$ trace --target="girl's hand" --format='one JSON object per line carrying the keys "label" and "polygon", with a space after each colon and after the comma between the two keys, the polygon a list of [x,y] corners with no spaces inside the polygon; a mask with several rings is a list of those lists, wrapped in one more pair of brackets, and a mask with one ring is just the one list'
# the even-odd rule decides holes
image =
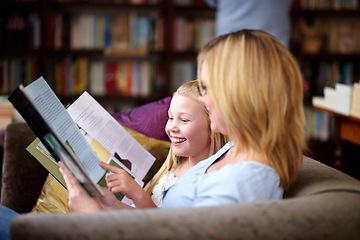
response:
{"label": "girl's hand", "polygon": [[134,204],[139,208],[144,207],[155,207],[150,197],[140,185],[124,170],[120,168],[101,162],[98,164],[103,168],[110,171],[112,174],[108,175],[106,178],[107,185],[111,192],[115,194],[120,192],[128,198],[133,200]]}

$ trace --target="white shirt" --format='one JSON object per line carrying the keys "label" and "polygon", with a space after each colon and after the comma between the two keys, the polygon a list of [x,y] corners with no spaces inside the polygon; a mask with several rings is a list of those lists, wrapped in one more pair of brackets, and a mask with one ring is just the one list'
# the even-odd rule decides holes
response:
{"label": "white shirt", "polygon": [[158,183],[154,188],[152,192],[152,199],[158,208],[162,206],[163,191],[167,190],[170,187],[174,184],[177,179],[174,174],[173,171],[171,171],[161,177]]}

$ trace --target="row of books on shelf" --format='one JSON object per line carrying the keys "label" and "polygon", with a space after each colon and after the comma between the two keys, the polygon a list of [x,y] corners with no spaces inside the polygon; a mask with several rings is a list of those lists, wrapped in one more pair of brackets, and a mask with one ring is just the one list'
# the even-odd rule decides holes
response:
{"label": "row of books on shelf", "polygon": [[[113,14],[82,14],[71,16],[70,25],[70,49],[86,49],[107,48],[109,47],[121,49],[140,49],[163,50],[163,18],[156,15],[146,16],[137,15],[134,11],[133,13]],[[59,24],[62,24],[66,17],[63,15],[57,15],[56,18],[60,18]],[[53,28],[53,35],[58,36],[54,33],[60,28],[55,25]],[[66,35],[65,30],[58,35]],[[61,45],[62,40],[59,44]]]}
{"label": "row of books on shelf", "polygon": [[215,37],[215,26],[214,19],[209,18],[205,18],[189,19],[182,17],[177,17],[174,21],[173,47],[175,51],[198,50],[203,46],[209,41]]}
{"label": "row of books on shelf", "polygon": [[360,78],[360,63],[349,62],[329,61],[331,62],[322,61],[319,65],[319,74],[317,84],[317,93],[322,93],[325,86],[328,86],[334,88],[337,83],[341,83],[343,84],[350,85]]}
{"label": "row of books on shelf", "polygon": [[[325,86],[335,88],[336,83],[341,83],[349,85],[353,84],[356,80],[360,79],[360,67],[359,62],[347,62],[332,60],[334,61],[322,61],[318,63],[318,68],[314,69],[313,63],[310,61],[299,61],[299,65],[303,76],[304,85],[304,96],[310,100],[313,95],[323,95],[323,91]],[[316,79],[313,78],[316,74]]]}
{"label": "row of books on shelf", "polygon": [[344,54],[353,54],[360,53],[360,45],[358,44],[360,40],[360,18],[345,18],[340,19],[332,18],[334,19],[314,18],[310,21],[304,18],[297,19],[294,24],[293,39],[296,44],[300,45],[301,50],[305,52],[314,54],[322,51],[325,52]]}
{"label": "row of books on shelf", "polygon": [[175,62],[172,69],[171,82],[172,83],[171,88],[172,92],[174,92],[184,83],[193,80],[195,80],[197,75],[197,66],[196,62],[192,61],[178,61],[176,62]]}
{"label": "row of books on shelf", "polygon": [[316,10],[355,10],[359,9],[359,0],[295,0],[293,4],[295,9]]}
{"label": "row of books on shelf", "polygon": [[360,83],[355,83],[352,85],[348,85],[337,83],[335,88],[327,87],[324,88],[324,96],[322,97],[317,96],[313,97],[313,105],[317,107],[324,108],[337,113],[341,114],[355,117],[360,118]]}
{"label": "row of books on shelf", "polygon": [[0,38],[0,43],[4,46],[9,46],[18,47],[16,46],[25,47],[36,48],[40,47],[41,41],[41,27],[39,15],[37,13],[19,14],[14,13],[6,19],[3,19],[4,23],[2,38]]}
{"label": "row of books on shelf", "polygon": [[86,58],[81,58],[73,59],[69,57],[63,59],[55,64],[48,78],[53,84],[55,91],[60,95],[76,95],[86,89],[92,94],[96,96],[113,96],[138,97],[146,97],[162,91],[165,85],[162,66],[146,60],[131,60],[107,61],[97,60],[93,61]]}
{"label": "row of books on shelf", "polygon": [[[165,92],[165,83],[163,67],[153,62],[145,60],[124,60],[114,61],[90,60],[84,57],[75,58],[67,57],[60,60],[56,60],[49,62],[47,80],[52,87],[59,96],[72,96],[77,95],[86,90],[96,96],[113,96],[115,95],[129,97],[146,97],[153,94],[160,94]],[[37,64],[36,60],[28,59],[18,59],[16,60],[2,60],[0,67],[1,76],[0,81],[0,94],[9,94],[22,82],[25,86],[39,77],[38,72],[32,66]]]}
{"label": "row of books on shelf", "polygon": [[324,141],[327,141],[331,139],[333,135],[333,130],[334,120],[333,115],[330,114],[330,113],[315,109],[309,106],[305,107],[305,113],[307,125],[306,132],[306,138],[309,139]]}
{"label": "row of books on shelf", "polygon": [[[46,46],[50,48],[60,49],[65,48],[76,49],[102,49],[106,48],[133,49],[142,49],[158,51],[163,49],[164,45],[163,26],[163,18],[157,15],[145,16],[139,15],[134,12],[132,13],[102,14],[76,14],[68,16],[67,14],[47,14],[46,21]],[[39,14],[34,13],[30,13],[26,15],[13,14],[6,20],[4,34],[3,32],[4,40],[0,40],[6,46],[10,46],[15,47],[19,46],[23,47],[25,43],[29,47],[37,49],[41,44],[41,27]]]}
{"label": "row of books on shelf", "polygon": [[38,78],[38,62],[36,58],[22,58],[18,59],[2,59],[0,62],[0,94],[10,94],[20,83],[27,84],[31,83],[33,80]]}
{"label": "row of books on shelf", "polygon": [[90,92],[91,92],[97,95],[114,95],[119,94],[125,96],[138,96],[145,97],[150,95],[155,92],[158,92],[164,85],[164,78],[161,66],[155,66],[151,63],[147,61],[140,61],[124,60],[126,61],[114,62],[93,62],[90,68],[91,75],[90,80]]}

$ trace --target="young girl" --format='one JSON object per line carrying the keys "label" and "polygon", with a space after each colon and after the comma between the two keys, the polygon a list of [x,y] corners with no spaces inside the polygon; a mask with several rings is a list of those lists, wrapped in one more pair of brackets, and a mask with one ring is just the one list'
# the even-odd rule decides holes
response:
{"label": "young girl", "polygon": [[172,143],[168,156],[164,163],[158,172],[149,183],[144,190],[123,170],[104,163],[98,163],[104,168],[110,170],[113,174],[107,176],[106,180],[108,187],[112,193],[116,193],[120,192],[132,200],[137,208],[158,207],[162,206],[162,192],[168,188],[190,168],[202,160],[216,153],[226,142],[225,138],[222,134],[214,133],[210,130],[210,125],[208,113],[204,105],[198,99],[200,95],[197,89],[197,81],[191,81],[180,86],[173,96],[168,112],[168,121],[165,128],[167,134]]}
{"label": "young girl", "polygon": [[[152,195],[152,200],[160,208],[162,200],[162,192],[173,184],[176,179],[180,177],[190,168],[200,161],[216,153],[226,142],[225,137],[221,134],[211,131],[210,126],[209,113],[203,104],[198,100],[199,94],[197,87],[197,81],[191,81],[180,86],[174,95],[169,110],[169,119],[166,128],[166,132],[173,143],[166,160],[156,175],[155,175],[146,188],[148,194]],[[190,149],[186,150],[182,150],[182,142],[184,142],[184,138],[176,138],[184,134],[193,136],[193,141],[188,143]],[[204,119],[201,124],[192,124],[194,118]],[[210,134],[210,140],[205,140],[204,135]],[[203,153],[199,154],[201,149],[205,149]]]}

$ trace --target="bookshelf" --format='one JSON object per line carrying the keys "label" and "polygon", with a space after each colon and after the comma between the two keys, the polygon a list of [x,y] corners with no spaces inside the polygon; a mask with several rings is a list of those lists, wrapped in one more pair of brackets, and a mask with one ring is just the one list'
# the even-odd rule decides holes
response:
{"label": "bookshelf", "polygon": [[351,85],[360,80],[360,46],[358,43],[360,39],[360,12],[359,1],[309,1],[295,0],[291,13],[292,23],[291,50],[297,58],[304,77],[304,89],[305,103],[309,126],[313,126],[309,133],[309,138],[324,141],[329,141],[336,130],[334,116],[325,112],[312,108],[311,103],[313,96],[324,96],[324,88],[327,87],[335,88],[336,83],[339,83]]}
{"label": "bookshelf", "polygon": [[[353,125],[345,124],[348,118],[312,106],[312,97],[317,96],[324,97],[324,89],[328,88],[335,89],[336,83],[351,85],[360,80],[360,51],[358,42],[360,38],[360,1],[335,0],[331,1],[321,0],[308,1],[300,0],[295,0],[291,13],[292,25],[291,50],[298,60],[304,79],[305,108],[309,130],[307,134],[309,150],[308,155],[324,163],[337,168],[359,179],[359,172],[352,169],[359,169],[354,157],[354,153],[358,153],[360,149],[348,136],[354,133]],[[349,133],[346,137],[343,133]]]}
{"label": "bookshelf", "polygon": [[181,84],[187,81],[196,79],[197,74],[196,70],[197,68],[196,59],[198,50],[211,39],[215,37],[215,11],[209,7],[202,1],[179,1],[173,1],[172,23],[173,25],[171,37],[171,44],[172,52],[171,59],[172,59],[171,74],[170,78],[173,80],[170,89],[173,91],[177,89]]}
{"label": "bookshelf", "polygon": [[[0,54],[0,94],[8,94],[20,82],[27,84],[41,75],[45,77],[64,101],[71,101],[84,89],[88,90],[101,102],[113,103],[135,101],[137,105],[169,96],[182,82],[196,78],[196,53],[203,44],[215,36],[214,27],[215,11],[199,0],[52,0],[2,0],[0,4],[0,43],[2,47]],[[299,61],[304,77],[305,101],[306,106],[310,106],[312,96],[321,95],[325,85],[333,86],[336,82],[351,83],[360,79],[360,49],[359,45],[360,13],[358,1],[295,0],[291,15],[292,23],[291,50]],[[129,28],[137,24],[137,30]]]}
{"label": "bookshelf", "polygon": [[[71,101],[81,92],[86,89],[98,100],[113,106],[116,102],[133,102],[138,105],[172,95],[172,91],[185,81],[196,78],[196,51],[206,42],[214,36],[213,27],[214,12],[201,1],[184,5],[185,1],[139,0],[65,0],[61,1],[53,0],[3,0],[0,4],[0,43],[3,49],[0,53],[0,94],[7,95],[20,83],[28,84],[40,76],[44,77],[63,101]],[[187,47],[182,46],[183,36],[187,37]],[[200,12],[205,13],[196,16]],[[203,33],[204,28],[207,32]]]}
{"label": "bookshelf", "polygon": [[147,1],[128,3],[117,1],[66,1],[37,0],[33,1],[4,1],[0,2],[1,14],[1,44],[5,50],[0,53],[1,66],[0,94],[9,94],[20,83],[26,84],[43,75],[63,101],[71,100],[85,89],[101,100],[113,102],[126,100],[135,101],[139,104],[161,98],[169,95],[163,64],[166,60],[166,55],[164,49],[164,19],[168,17],[164,13],[164,4],[160,1]]}

